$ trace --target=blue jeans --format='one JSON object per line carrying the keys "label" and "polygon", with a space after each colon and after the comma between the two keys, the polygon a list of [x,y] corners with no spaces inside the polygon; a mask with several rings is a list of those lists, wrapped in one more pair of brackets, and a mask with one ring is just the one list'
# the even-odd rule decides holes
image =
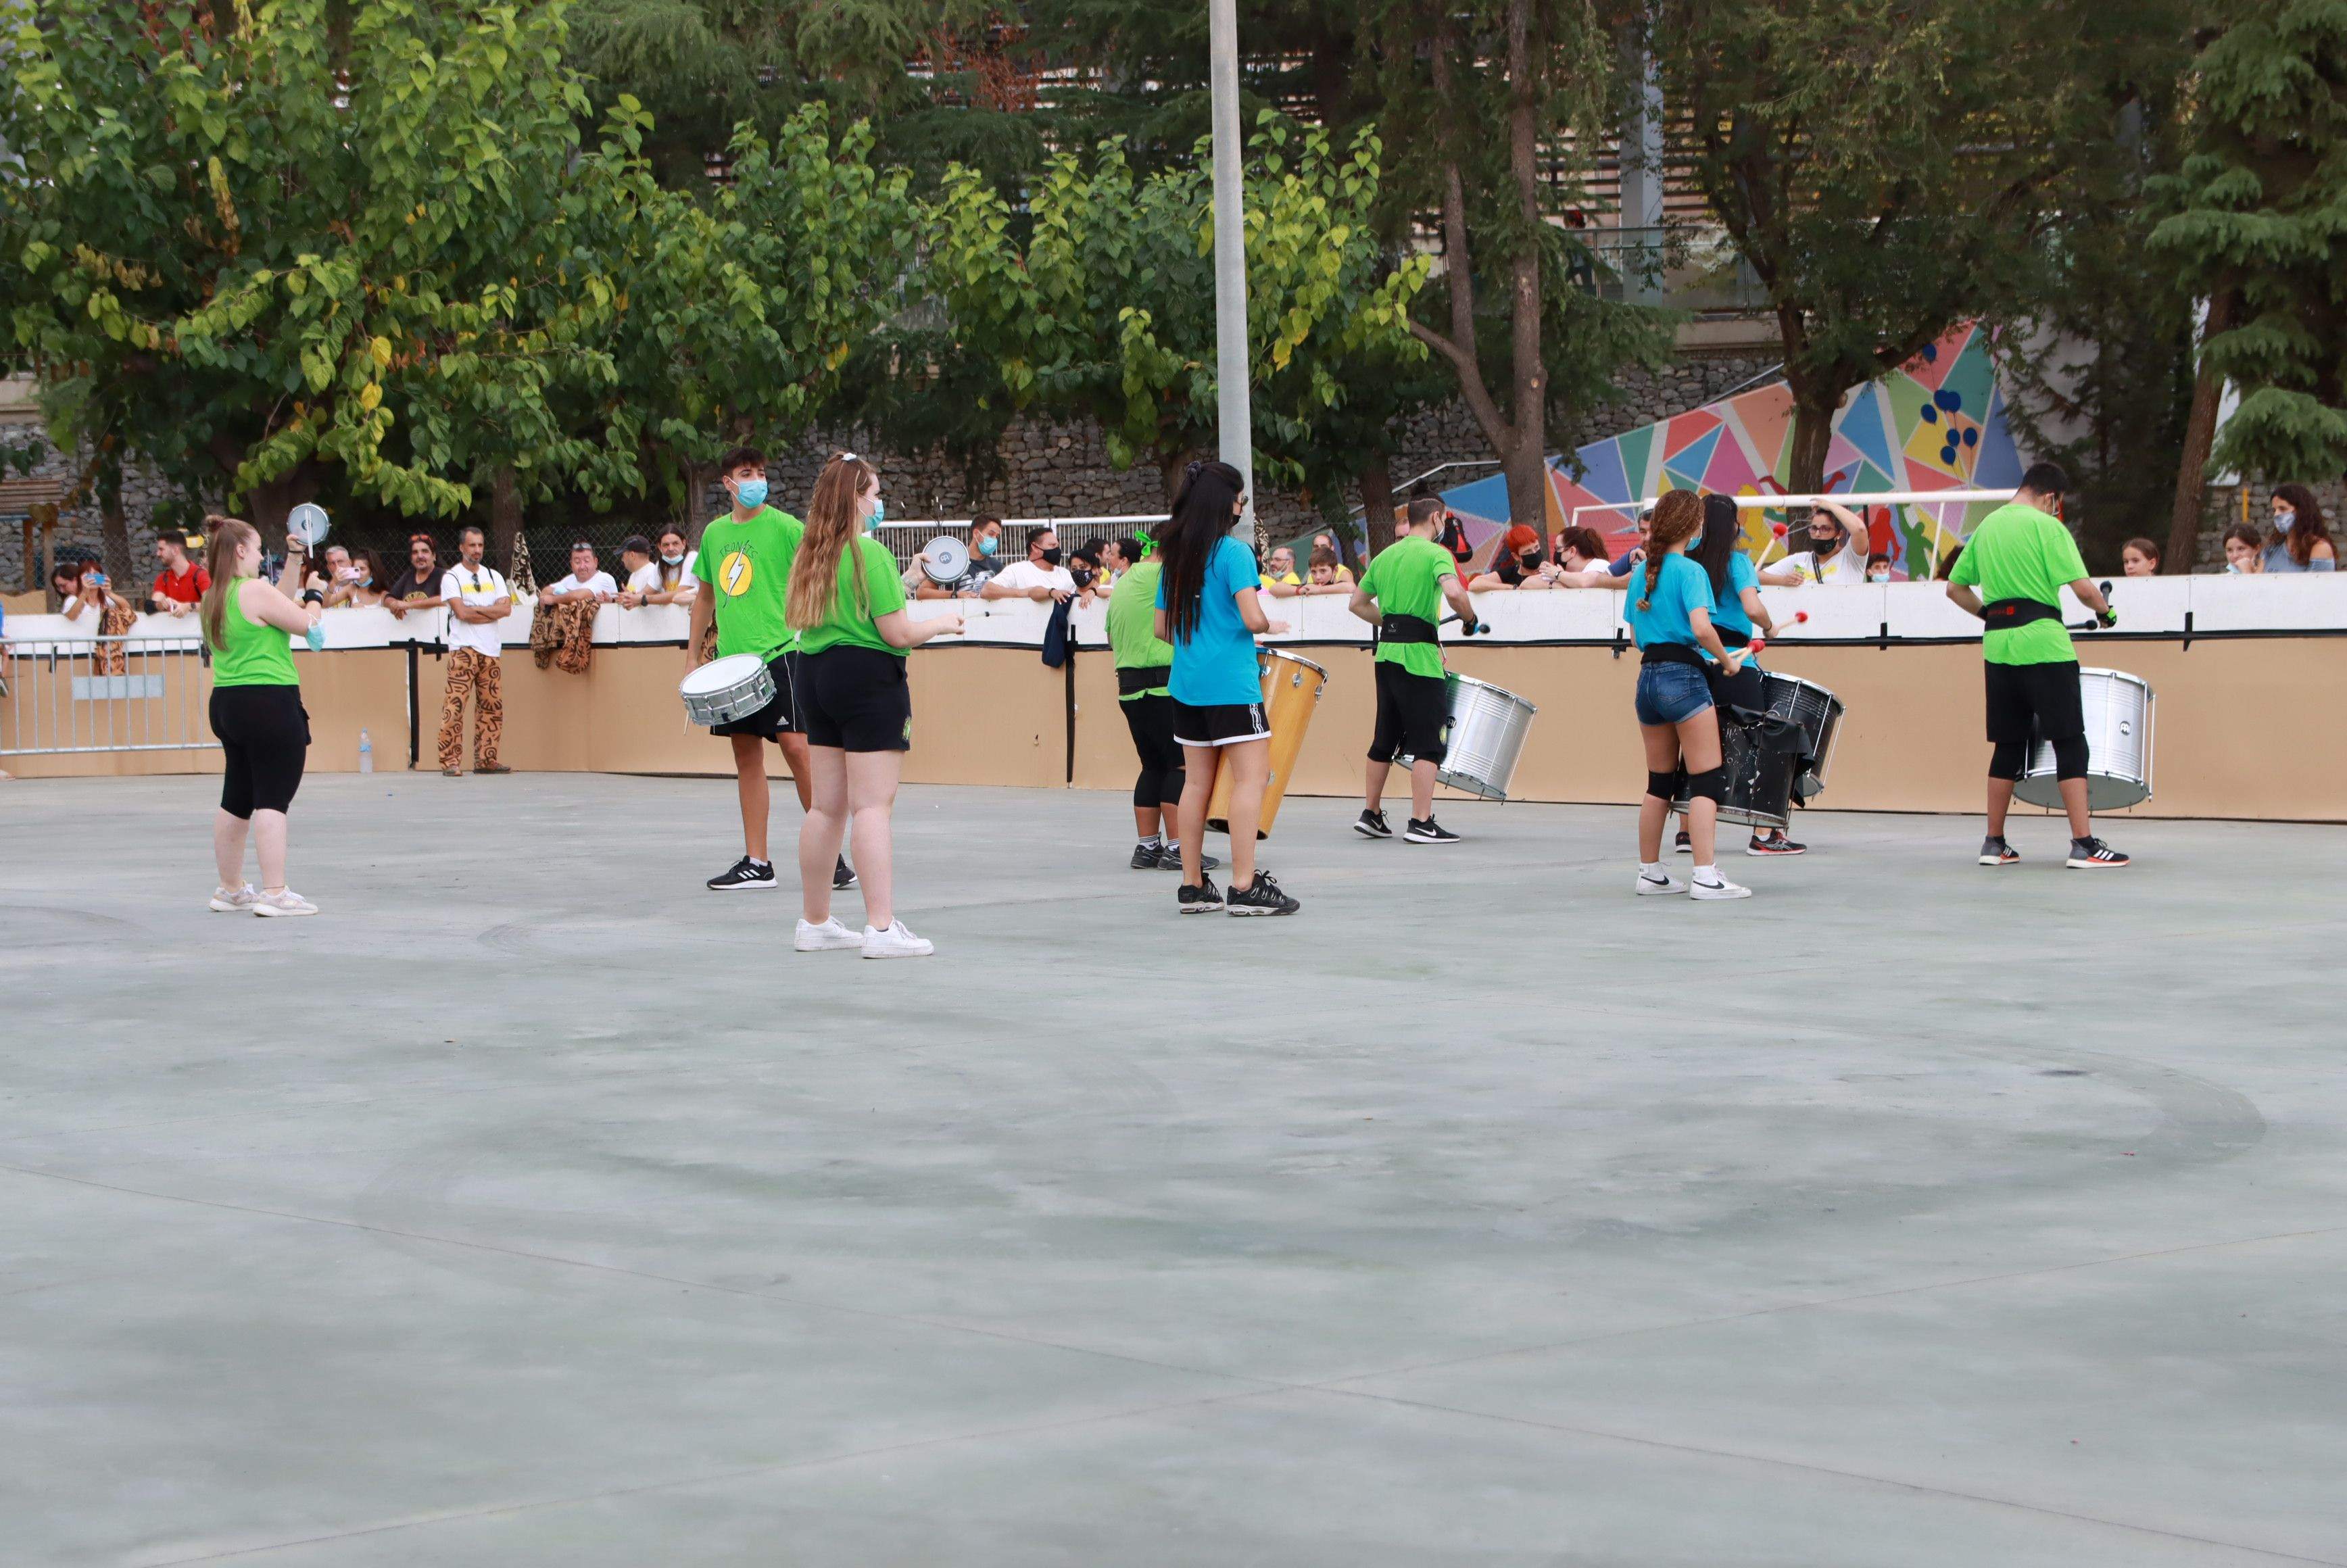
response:
{"label": "blue jeans", "polygon": [[1641,666],[1634,702],[1638,721],[1643,725],[1676,724],[1713,706],[1710,686],[1704,673],[1692,666],[1679,663],[1658,663]]}

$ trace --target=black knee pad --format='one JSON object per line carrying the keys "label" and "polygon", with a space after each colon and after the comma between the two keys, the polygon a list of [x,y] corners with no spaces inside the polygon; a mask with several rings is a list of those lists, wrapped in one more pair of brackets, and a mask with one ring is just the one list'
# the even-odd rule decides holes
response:
{"label": "black knee pad", "polygon": [[2028,743],[2018,741],[1999,741],[1994,743],[1987,776],[1991,778],[2009,782],[2020,780],[2025,770],[2028,750]]}
{"label": "black knee pad", "polygon": [[2052,743],[2058,781],[2083,778],[2087,773],[2089,758],[2089,743],[2081,735]]}
{"label": "black knee pad", "polygon": [[1707,798],[1717,805],[1724,801],[1727,794],[1727,774],[1724,765],[1716,765],[1712,769],[1688,774],[1689,799],[1696,797]]}
{"label": "black knee pad", "polygon": [[1645,793],[1648,796],[1669,802],[1675,798],[1678,772],[1674,771],[1659,773],[1650,771],[1647,775]]}

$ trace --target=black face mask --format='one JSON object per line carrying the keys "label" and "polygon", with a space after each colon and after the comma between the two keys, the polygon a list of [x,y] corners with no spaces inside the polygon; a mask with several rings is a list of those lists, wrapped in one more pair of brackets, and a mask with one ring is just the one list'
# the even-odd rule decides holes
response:
{"label": "black face mask", "polygon": [[1056,567],[1061,562],[1062,552],[1059,546],[1042,549],[1040,557],[1045,564]]}
{"label": "black face mask", "polygon": [[1071,578],[1080,589],[1089,586],[1095,579],[1096,573],[1090,569],[1081,565],[1071,567]]}
{"label": "black face mask", "polygon": [[1822,535],[1813,531],[1809,537],[1812,551],[1819,555],[1836,553],[1840,548],[1841,541],[1838,535],[1830,534]]}
{"label": "black face mask", "polygon": [[1537,552],[1526,554],[1520,558],[1520,566],[1522,570],[1529,574],[1537,571],[1541,565],[1541,558]]}

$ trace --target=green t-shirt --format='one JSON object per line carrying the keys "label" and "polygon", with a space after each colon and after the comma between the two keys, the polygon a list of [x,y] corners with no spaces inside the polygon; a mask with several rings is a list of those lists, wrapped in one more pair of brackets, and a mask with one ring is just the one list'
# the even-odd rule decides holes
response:
{"label": "green t-shirt", "polygon": [[212,649],[213,686],[298,685],[298,678],[291,655],[289,637],[284,631],[251,620],[241,607],[242,589],[249,579],[234,581],[227,588],[221,620],[222,643]]}
{"label": "green t-shirt", "polygon": [[[1457,576],[1457,563],[1450,552],[1430,539],[1413,534],[1389,546],[1370,562],[1358,586],[1375,600],[1381,614],[1410,615],[1432,622],[1440,620],[1444,600],[1441,579]],[[1439,644],[1378,642],[1374,657],[1379,662],[1398,662],[1410,674],[1440,678],[1446,672]]]}
{"label": "green t-shirt", "polygon": [[903,658],[907,651],[889,646],[880,635],[876,624],[877,618],[904,609],[907,600],[899,569],[890,549],[866,535],[858,535],[852,547],[862,553],[865,595],[859,603],[856,591],[853,558],[843,548],[837,565],[837,589],[830,610],[822,622],[799,633],[799,651],[810,655],[835,646],[848,645],[867,648]]}
{"label": "green t-shirt", "polygon": [[[1952,583],[1975,588],[1984,603],[2008,599],[2026,599],[2059,607],[2061,587],[2088,576],[2074,538],[2060,521],[2033,507],[2015,503],[1997,508],[1974,528],[1949,579]],[[2075,661],[2076,654],[2067,631],[2057,618],[1983,633],[1984,661],[2017,666]]]}
{"label": "green t-shirt", "polygon": [[[1156,600],[1163,563],[1153,555],[1126,572],[1114,586],[1106,612],[1106,623],[1114,668],[1119,670],[1172,665],[1174,647],[1155,636]],[[1168,688],[1163,685],[1120,696],[1122,702],[1146,696],[1171,695]]]}
{"label": "green t-shirt", "polygon": [[765,506],[745,522],[737,522],[728,511],[705,527],[699,544],[699,578],[714,591],[718,656],[752,653],[767,661],[794,646],[795,637],[786,623],[785,610],[792,565],[805,529],[799,518]]}

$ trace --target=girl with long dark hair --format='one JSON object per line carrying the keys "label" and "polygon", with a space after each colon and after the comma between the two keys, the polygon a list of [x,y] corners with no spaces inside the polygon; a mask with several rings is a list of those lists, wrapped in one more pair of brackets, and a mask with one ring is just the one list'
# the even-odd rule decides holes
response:
{"label": "girl with long dark hair", "polygon": [[2329,535],[2321,504],[2308,486],[2288,482],[2275,487],[2271,497],[2273,528],[2262,547],[2260,570],[2267,573],[2326,572],[2337,570],[2336,551]]}
{"label": "girl with long dark hair", "polygon": [[[876,470],[852,453],[833,456],[818,476],[791,571],[785,617],[798,637],[794,693],[807,742],[811,793],[798,843],[804,908],[794,946],[800,952],[859,948],[866,958],[913,958],[931,954],[935,945],[910,933],[894,913],[891,812],[913,726],[906,654],[935,636],[959,634],[963,621],[956,612],[917,622],[906,614],[906,594],[894,556],[866,531],[885,515]],[[852,836],[867,918],[860,938],[831,916],[834,878],[844,835]]]}
{"label": "girl with long dark hair", "polygon": [[[199,604],[201,635],[211,654],[213,683],[208,715],[224,757],[222,795],[215,821],[214,842],[219,882],[209,906],[213,911],[275,917],[315,915],[318,907],[288,887],[285,870],[290,804],[302,776],[311,733],[287,635],[305,635],[316,625],[319,612],[297,603],[261,577],[261,553],[258,530],[244,521],[214,516],[206,519],[210,534],[208,587]],[[305,546],[298,535],[289,538],[282,581],[302,583]],[[249,834],[257,848],[262,884],[257,891],[241,875]]]}
{"label": "girl with long dark hair", "polygon": [[[1687,553],[1704,570],[1713,594],[1712,625],[1726,647],[1748,649],[1756,629],[1764,637],[1773,633],[1773,623],[1759,595],[1760,576],[1741,547],[1741,516],[1732,497],[1717,493],[1704,496],[1703,528]],[[1757,659],[1748,655],[1738,674],[1720,683],[1733,703],[1759,712],[1767,707],[1763,674]],[[1805,854],[1807,845],[1792,841],[1782,829],[1773,828],[1751,834],[1745,851],[1753,857]],[[1683,823],[1676,843],[1681,852],[1692,852],[1691,835]]]}
{"label": "girl with long dark hair", "polygon": [[[1156,600],[1158,637],[1174,647],[1169,690],[1174,704],[1174,734],[1184,750],[1184,777],[1178,814],[1183,879],[1176,899],[1182,914],[1225,910],[1233,915],[1289,915],[1301,907],[1255,866],[1255,835],[1270,764],[1270,732],[1264,706],[1255,636],[1271,629],[1257,594],[1260,580],[1252,551],[1230,533],[1245,502],[1244,478],[1231,465],[1212,462],[1191,464],[1159,550],[1163,562]],[[1207,876],[1202,856],[1206,811],[1220,772],[1226,768],[1233,778],[1227,821],[1232,848],[1231,890],[1226,899]]]}

